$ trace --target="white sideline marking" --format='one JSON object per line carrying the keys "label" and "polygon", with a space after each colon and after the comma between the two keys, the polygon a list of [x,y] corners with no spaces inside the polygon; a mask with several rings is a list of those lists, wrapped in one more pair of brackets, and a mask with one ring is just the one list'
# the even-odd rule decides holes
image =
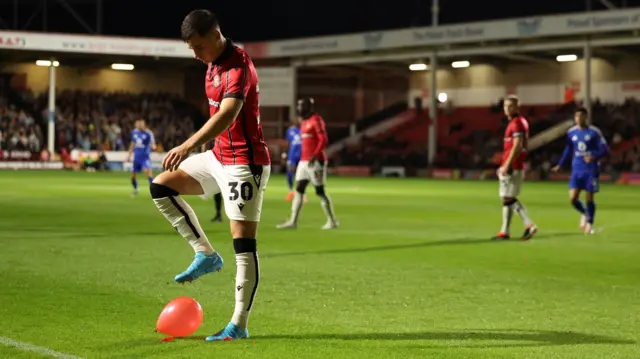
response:
{"label": "white sideline marking", "polygon": [[75,356],[55,351],[51,349],[34,345],[24,342],[5,337],[0,336],[0,344],[3,344],[7,346],[14,347],[20,350],[25,351],[29,351],[34,352],[56,358],[67,359],[82,359],[82,358]]}

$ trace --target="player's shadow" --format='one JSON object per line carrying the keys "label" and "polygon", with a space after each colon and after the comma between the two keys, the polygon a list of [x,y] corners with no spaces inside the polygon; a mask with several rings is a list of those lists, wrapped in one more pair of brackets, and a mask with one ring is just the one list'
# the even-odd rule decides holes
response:
{"label": "player's shadow", "polygon": [[[508,240],[493,240],[486,238],[473,238],[466,237],[462,238],[421,242],[417,243],[399,244],[371,247],[331,249],[317,251],[297,252],[269,253],[261,254],[261,258],[270,258],[296,256],[309,255],[336,254],[357,253],[382,251],[429,247],[444,246],[467,245],[490,244],[500,244],[521,242],[519,238]],[[539,234],[532,240],[538,240],[552,237],[569,235],[574,233],[561,233],[555,232],[551,234]]]}
{"label": "player's shadow", "polygon": [[258,336],[253,336],[252,340],[329,340],[362,341],[372,340],[379,341],[413,341],[422,340],[445,341],[454,342],[449,344],[418,345],[417,347],[430,347],[434,348],[453,347],[484,348],[526,347],[589,344],[636,344],[635,341],[594,334],[589,334],[573,332],[553,331],[539,331],[510,329],[508,330],[478,330],[458,332],[424,332],[402,333],[375,333],[353,334],[304,334],[294,335],[282,334]]}

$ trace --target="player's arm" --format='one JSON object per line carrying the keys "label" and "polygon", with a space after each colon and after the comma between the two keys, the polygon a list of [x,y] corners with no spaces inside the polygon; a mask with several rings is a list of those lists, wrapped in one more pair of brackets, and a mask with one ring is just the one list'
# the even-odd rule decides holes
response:
{"label": "player's arm", "polygon": [[599,131],[597,137],[598,148],[596,152],[592,154],[593,159],[595,160],[599,160],[609,154],[609,147],[606,140]]}
{"label": "player's arm", "polygon": [[507,170],[508,171],[510,169],[514,159],[519,155],[521,151],[522,141],[522,136],[520,135],[521,136],[513,137],[513,146],[507,159],[505,162],[504,166]]}
{"label": "player's arm", "polygon": [[132,154],[134,149],[134,145],[133,136],[131,142],[130,140],[130,145],[128,151],[127,158],[127,162],[131,161],[132,157]]}
{"label": "player's arm", "polygon": [[205,123],[203,127],[188,139],[184,144],[187,148],[191,151],[203,145],[217,137],[225,130],[230,127],[241,111],[250,87],[249,81],[246,80],[249,75],[246,65],[244,67],[231,69],[226,74],[227,78],[225,79],[226,87],[220,106],[219,111]]}
{"label": "player's arm", "polygon": [[313,159],[318,158],[325,149],[328,143],[328,137],[326,131],[324,120],[319,117],[314,123],[314,129],[317,139],[318,137],[318,142],[316,147],[313,153]]}
{"label": "player's arm", "polygon": [[290,132],[289,128],[286,133],[285,138],[287,142],[287,149],[291,149],[292,147],[293,135],[291,130]]}
{"label": "player's arm", "polygon": [[184,145],[191,151],[203,145],[217,137],[233,123],[240,113],[244,104],[244,100],[233,98],[224,98],[221,102],[219,111],[205,123],[203,127],[199,130],[187,140],[185,141]]}
{"label": "player's arm", "polygon": [[561,166],[562,168],[571,154],[573,147],[573,143],[571,140],[569,135],[567,135],[565,148],[560,159],[557,164],[553,169],[556,171],[560,170]]}
{"label": "player's arm", "polygon": [[150,147],[152,151],[156,151],[156,143],[155,138],[152,132],[150,131],[149,130],[150,138]]}

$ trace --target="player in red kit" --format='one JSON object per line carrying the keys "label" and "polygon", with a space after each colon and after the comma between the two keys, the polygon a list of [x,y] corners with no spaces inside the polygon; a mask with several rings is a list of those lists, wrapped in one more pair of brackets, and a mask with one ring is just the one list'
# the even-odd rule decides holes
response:
{"label": "player in red kit", "polygon": [[504,102],[504,112],[509,121],[504,136],[503,154],[502,163],[498,170],[498,174],[500,186],[499,192],[502,199],[503,207],[502,211],[503,215],[502,227],[500,231],[494,239],[510,239],[510,224],[513,212],[515,212],[520,216],[524,223],[525,229],[522,239],[525,240],[531,239],[537,231],[537,227],[530,219],[525,208],[517,198],[520,192],[524,178],[525,164],[527,157],[527,151],[529,132],[529,128],[527,120],[519,114],[519,99],[514,96],[510,96]]}
{"label": "player in red kit", "polygon": [[[208,65],[205,81],[205,90],[208,98],[211,116],[204,126],[182,144],[170,150],[163,161],[164,172],[156,177],[150,188],[153,200],[159,210],[176,230],[194,249],[195,257],[192,263],[186,270],[175,277],[177,283],[190,282],[205,274],[220,271],[223,266],[222,256],[216,252],[202,229],[192,208],[182,199],[181,195],[200,195],[206,198],[219,193],[223,194],[226,214],[230,221],[230,227],[236,259],[235,308],[231,321],[224,329],[206,338],[207,341],[221,341],[248,338],[248,317],[254,301],[260,275],[256,239],[257,229],[260,218],[264,192],[270,175],[270,157],[263,136],[260,120],[258,78],[252,61],[246,53],[223,36],[216,17],[208,10],[196,10],[187,15],[182,24],[182,38],[194,52],[195,57]],[[210,141],[214,141],[213,150],[189,156],[193,150]]]}
{"label": "player in red kit", "polygon": [[292,203],[292,213],[290,219],[286,222],[276,227],[280,229],[296,229],[299,216],[303,204],[304,194],[307,186],[310,182],[314,187],[317,195],[320,199],[322,207],[327,217],[327,222],[321,229],[333,229],[338,227],[330,197],[326,194],[325,187],[327,175],[327,158],[324,151],[328,143],[328,139],[325,128],[325,123],[321,116],[314,111],[314,101],[310,98],[306,98],[298,101],[297,110],[301,120],[300,128],[302,140],[302,149],[301,160],[298,165],[296,171],[296,191]]}

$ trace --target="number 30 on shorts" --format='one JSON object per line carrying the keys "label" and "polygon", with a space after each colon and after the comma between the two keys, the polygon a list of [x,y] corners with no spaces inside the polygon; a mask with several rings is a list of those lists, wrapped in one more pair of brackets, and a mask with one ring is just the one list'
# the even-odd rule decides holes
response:
{"label": "number 30 on shorts", "polygon": [[245,201],[250,201],[253,197],[253,187],[250,182],[244,181],[246,182],[229,182],[230,190],[231,194],[230,195],[229,200],[234,201],[238,200],[240,198]]}

